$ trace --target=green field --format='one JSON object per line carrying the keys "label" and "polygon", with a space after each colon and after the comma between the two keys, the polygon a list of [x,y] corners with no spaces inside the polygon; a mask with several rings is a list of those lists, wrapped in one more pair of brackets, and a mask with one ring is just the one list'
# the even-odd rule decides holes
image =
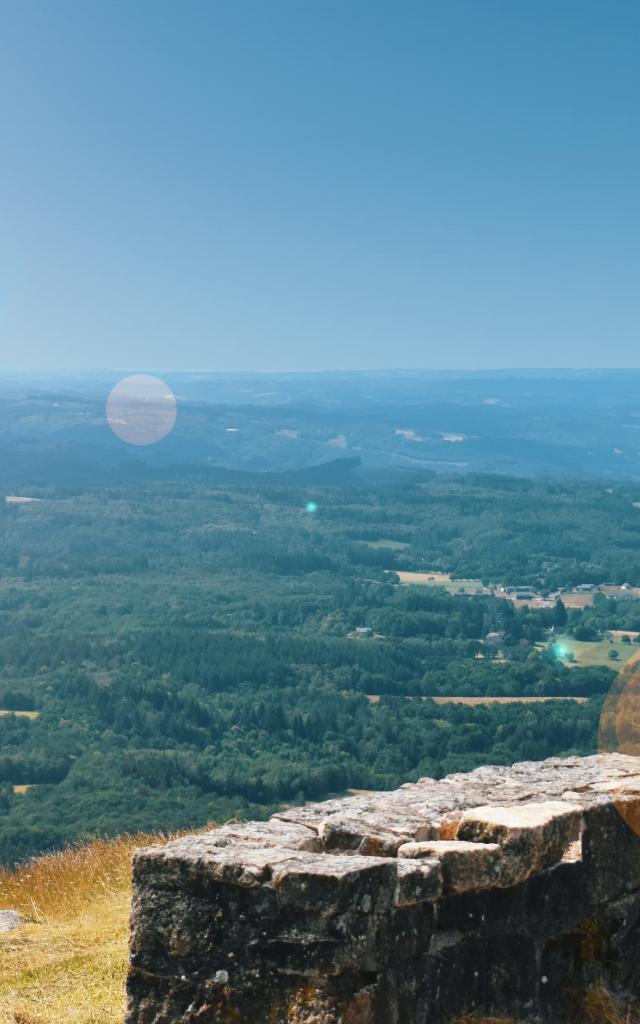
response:
{"label": "green field", "polygon": [[[567,664],[573,664],[584,667],[605,665],[611,667],[624,664],[634,656],[640,656],[640,649],[638,645],[612,642],[605,640],[594,642],[580,641],[568,636],[558,636],[549,645],[555,650],[559,657],[563,658]],[[572,654],[576,662],[566,661],[566,654]],[[610,658],[610,651],[616,651],[618,655],[617,659]]]}
{"label": "green field", "polygon": [[366,541],[367,546],[373,549],[380,549],[403,550],[408,549],[410,546],[409,542],[404,542],[391,539],[379,539],[374,541]]}
{"label": "green field", "polygon": [[436,587],[442,587],[450,593],[481,593],[485,591],[482,582],[477,579],[453,579],[448,573],[432,572],[411,572],[398,570],[397,574],[400,580],[401,584]]}

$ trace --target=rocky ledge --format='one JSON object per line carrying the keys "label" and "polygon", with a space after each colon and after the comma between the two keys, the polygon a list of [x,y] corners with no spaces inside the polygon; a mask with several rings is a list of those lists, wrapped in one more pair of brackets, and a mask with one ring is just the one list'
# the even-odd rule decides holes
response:
{"label": "rocky ledge", "polygon": [[134,858],[127,1024],[444,1024],[465,1013],[480,1012],[538,1024],[564,1024],[580,1017],[580,998],[590,987],[604,985],[627,1005],[640,1001],[640,758],[612,754],[479,769],[437,781],[426,778],[392,792],[368,793],[280,812],[267,822],[232,823],[218,829],[138,851]]}

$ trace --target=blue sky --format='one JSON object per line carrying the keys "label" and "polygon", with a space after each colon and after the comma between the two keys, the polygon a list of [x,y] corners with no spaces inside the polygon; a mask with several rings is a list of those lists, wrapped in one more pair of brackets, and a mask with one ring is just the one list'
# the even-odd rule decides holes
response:
{"label": "blue sky", "polygon": [[639,3],[623,0],[444,0],[440,3],[366,0],[173,0],[0,0],[0,367],[116,367],[129,369],[294,370],[410,367],[640,366],[638,281],[640,268]]}

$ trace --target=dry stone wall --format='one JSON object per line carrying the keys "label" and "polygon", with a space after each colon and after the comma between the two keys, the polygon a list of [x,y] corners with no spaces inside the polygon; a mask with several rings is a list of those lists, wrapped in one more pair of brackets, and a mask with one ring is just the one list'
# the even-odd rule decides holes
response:
{"label": "dry stone wall", "polygon": [[562,1024],[581,1019],[581,1001],[589,988],[604,986],[625,1004],[640,1003],[640,837],[640,759],[616,754],[483,768],[436,781],[426,778],[392,792],[369,793],[284,811],[267,822],[236,824],[139,851],[135,854],[127,1024],[446,1024],[465,1013],[482,1013],[534,1024]]}

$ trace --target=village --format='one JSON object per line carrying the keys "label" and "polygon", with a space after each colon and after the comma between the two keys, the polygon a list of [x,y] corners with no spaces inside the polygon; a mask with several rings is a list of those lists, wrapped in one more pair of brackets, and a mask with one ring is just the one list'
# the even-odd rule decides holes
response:
{"label": "village", "polygon": [[[543,594],[528,585],[518,586],[501,586],[485,585],[478,579],[455,579],[449,574],[437,571],[401,571],[389,570],[387,575],[401,586],[422,586],[442,588],[455,597],[463,599],[479,596],[488,596],[508,601],[517,608],[553,609],[560,600],[566,609],[583,609],[593,604],[597,594],[612,600],[640,600],[640,588],[625,583],[621,585],[585,583]],[[538,650],[552,650],[556,657],[570,668],[604,665],[611,667],[620,667],[638,655],[637,647],[640,643],[640,630],[624,629],[608,629],[587,638],[566,634],[561,626],[550,626],[544,641],[534,644]],[[502,630],[492,630],[480,639],[482,646],[474,656],[480,659],[503,660],[506,636]],[[384,635],[365,625],[359,625],[347,635],[353,640],[385,640]]]}
{"label": "village", "polygon": [[631,599],[640,599],[640,587],[634,587],[627,583],[621,585],[585,583],[579,584],[572,588],[557,590],[550,593],[540,593],[527,584],[512,586],[484,585],[479,579],[457,579],[446,573],[435,571],[424,571],[414,572],[397,570],[390,570],[388,575],[397,577],[400,584],[407,585],[442,587],[455,596],[464,597],[481,595],[492,596],[510,601],[517,607],[552,608],[556,602],[560,598],[567,609],[574,608],[582,608],[592,605],[597,593],[602,593],[605,597],[616,600]]}

